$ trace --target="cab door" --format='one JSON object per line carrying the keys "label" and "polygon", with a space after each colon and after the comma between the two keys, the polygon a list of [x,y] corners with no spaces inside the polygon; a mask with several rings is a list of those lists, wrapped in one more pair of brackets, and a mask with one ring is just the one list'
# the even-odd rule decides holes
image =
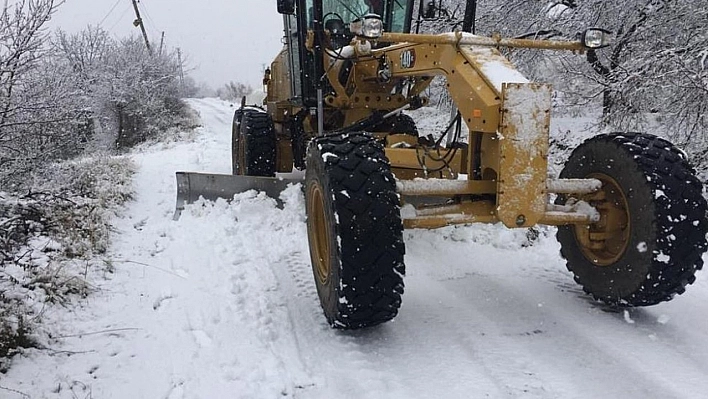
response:
{"label": "cab door", "polygon": [[297,103],[301,103],[302,95],[302,84],[300,50],[300,42],[297,19],[296,15],[283,15],[286,45],[288,52],[288,61],[290,80],[291,100]]}
{"label": "cab door", "polygon": [[318,1],[321,7],[321,0],[290,0],[287,12],[282,12],[284,20],[285,39],[288,52],[289,70],[291,77],[290,87],[292,95],[290,101],[297,106],[311,107],[316,106],[315,78],[317,74],[314,55],[311,51],[307,51],[305,45],[313,17],[313,2]]}

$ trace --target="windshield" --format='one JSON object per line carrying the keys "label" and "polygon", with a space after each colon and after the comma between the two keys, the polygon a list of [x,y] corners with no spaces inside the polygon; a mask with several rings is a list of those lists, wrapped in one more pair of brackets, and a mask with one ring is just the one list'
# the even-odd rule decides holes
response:
{"label": "windshield", "polygon": [[335,14],[341,18],[343,22],[348,23],[363,16],[364,15],[370,12],[374,12],[370,7],[367,0],[352,0],[348,1],[344,0],[323,0],[323,11],[325,15],[330,14]]}
{"label": "windshield", "polygon": [[410,29],[410,17],[409,10],[412,6],[412,1],[402,0],[393,0],[392,10],[387,21],[387,30],[391,32],[403,33],[403,32],[407,33]]}
{"label": "windshield", "polygon": [[[323,0],[323,12],[326,20],[334,18],[340,18],[345,23],[349,23],[360,18],[368,13],[374,13],[380,15],[384,21],[385,25],[385,30],[391,32],[407,32],[409,26],[408,22],[409,8],[413,1],[407,0]],[[390,11],[386,9],[390,7],[393,7]],[[307,2],[311,4],[311,0]]]}

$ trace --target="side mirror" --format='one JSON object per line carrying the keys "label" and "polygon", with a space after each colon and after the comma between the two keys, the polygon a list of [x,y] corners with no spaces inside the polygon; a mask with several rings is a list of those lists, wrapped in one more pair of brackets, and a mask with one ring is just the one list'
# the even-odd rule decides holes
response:
{"label": "side mirror", "polygon": [[443,7],[441,0],[437,2],[433,0],[425,1],[427,0],[421,0],[420,6],[422,11],[422,18],[429,21],[434,20],[441,18],[446,18],[450,19],[450,11]]}
{"label": "side mirror", "polygon": [[295,13],[295,0],[277,0],[277,7],[278,13],[282,14],[291,15]]}
{"label": "side mirror", "polygon": [[425,20],[426,19],[434,19],[438,16],[436,14],[437,8],[434,1],[430,1],[426,3],[423,15]]}

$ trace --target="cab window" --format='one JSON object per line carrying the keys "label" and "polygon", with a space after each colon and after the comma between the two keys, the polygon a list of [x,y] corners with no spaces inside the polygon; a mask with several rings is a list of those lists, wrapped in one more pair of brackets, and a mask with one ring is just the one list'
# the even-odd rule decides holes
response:
{"label": "cab window", "polygon": [[324,15],[330,14],[334,17],[341,17],[344,23],[348,23],[362,17],[366,14],[374,11],[371,10],[367,0],[356,0],[352,1],[342,0],[323,0],[323,9]]}
{"label": "cab window", "polygon": [[400,0],[393,1],[393,6],[391,19],[390,26],[386,28],[388,31],[393,32],[400,33],[407,32],[408,3],[411,2]]}
{"label": "cab window", "polygon": [[[369,13],[375,13],[381,16],[385,22],[385,27],[386,31],[399,33],[407,31],[409,25],[407,19],[409,14],[408,9],[412,6],[412,1],[408,0],[323,0],[323,13],[325,22],[330,19],[341,19],[343,23],[347,24]],[[307,0],[306,2],[308,9],[308,26],[312,26],[313,16],[311,12],[312,8],[312,0]],[[393,7],[389,12],[388,7]]]}

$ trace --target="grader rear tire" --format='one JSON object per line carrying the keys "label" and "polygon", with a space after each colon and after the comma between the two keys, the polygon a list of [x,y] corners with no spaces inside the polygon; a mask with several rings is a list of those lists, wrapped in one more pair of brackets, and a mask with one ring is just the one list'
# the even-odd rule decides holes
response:
{"label": "grader rear tire", "polygon": [[232,129],[232,159],[233,175],[240,175],[274,177],[276,170],[276,150],[277,142],[275,130],[271,118],[265,111],[255,108],[244,108],[236,111]]}
{"label": "grader rear tire", "polygon": [[695,281],[695,272],[703,267],[702,254],[707,250],[706,235],[708,228],[706,217],[707,204],[702,195],[702,185],[680,151],[667,141],[651,135],[633,133],[601,135],[588,140],[575,149],[561,174],[561,178],[595,178],[603,182],[603,188],[599,193],[582,196],[560,196],[555,203],[564,204],[571,197],[588,202],[600,211],[601,221],[589,226],[563,226],[558,229],[557,238],[561,245],[561,254],[568,261],[567,266],[583,289],[595,298],[612,305],[627,306],[647,306],[657,304],[685,291],[685,286]]}
{"label": "grader rear tire", "polygon": [[338,136],[317,138],[311,142],[308,149],[305,188],[308,235],[314,277],[322,308],[329,324],[337,328],[354,329],[372,326],[391,320],[397,315],[404,289],[403,278],[405,267],[403,261],[405,251],[402,235],[403,230],[394,178],[382,147],[370,136],[358,133]]}

